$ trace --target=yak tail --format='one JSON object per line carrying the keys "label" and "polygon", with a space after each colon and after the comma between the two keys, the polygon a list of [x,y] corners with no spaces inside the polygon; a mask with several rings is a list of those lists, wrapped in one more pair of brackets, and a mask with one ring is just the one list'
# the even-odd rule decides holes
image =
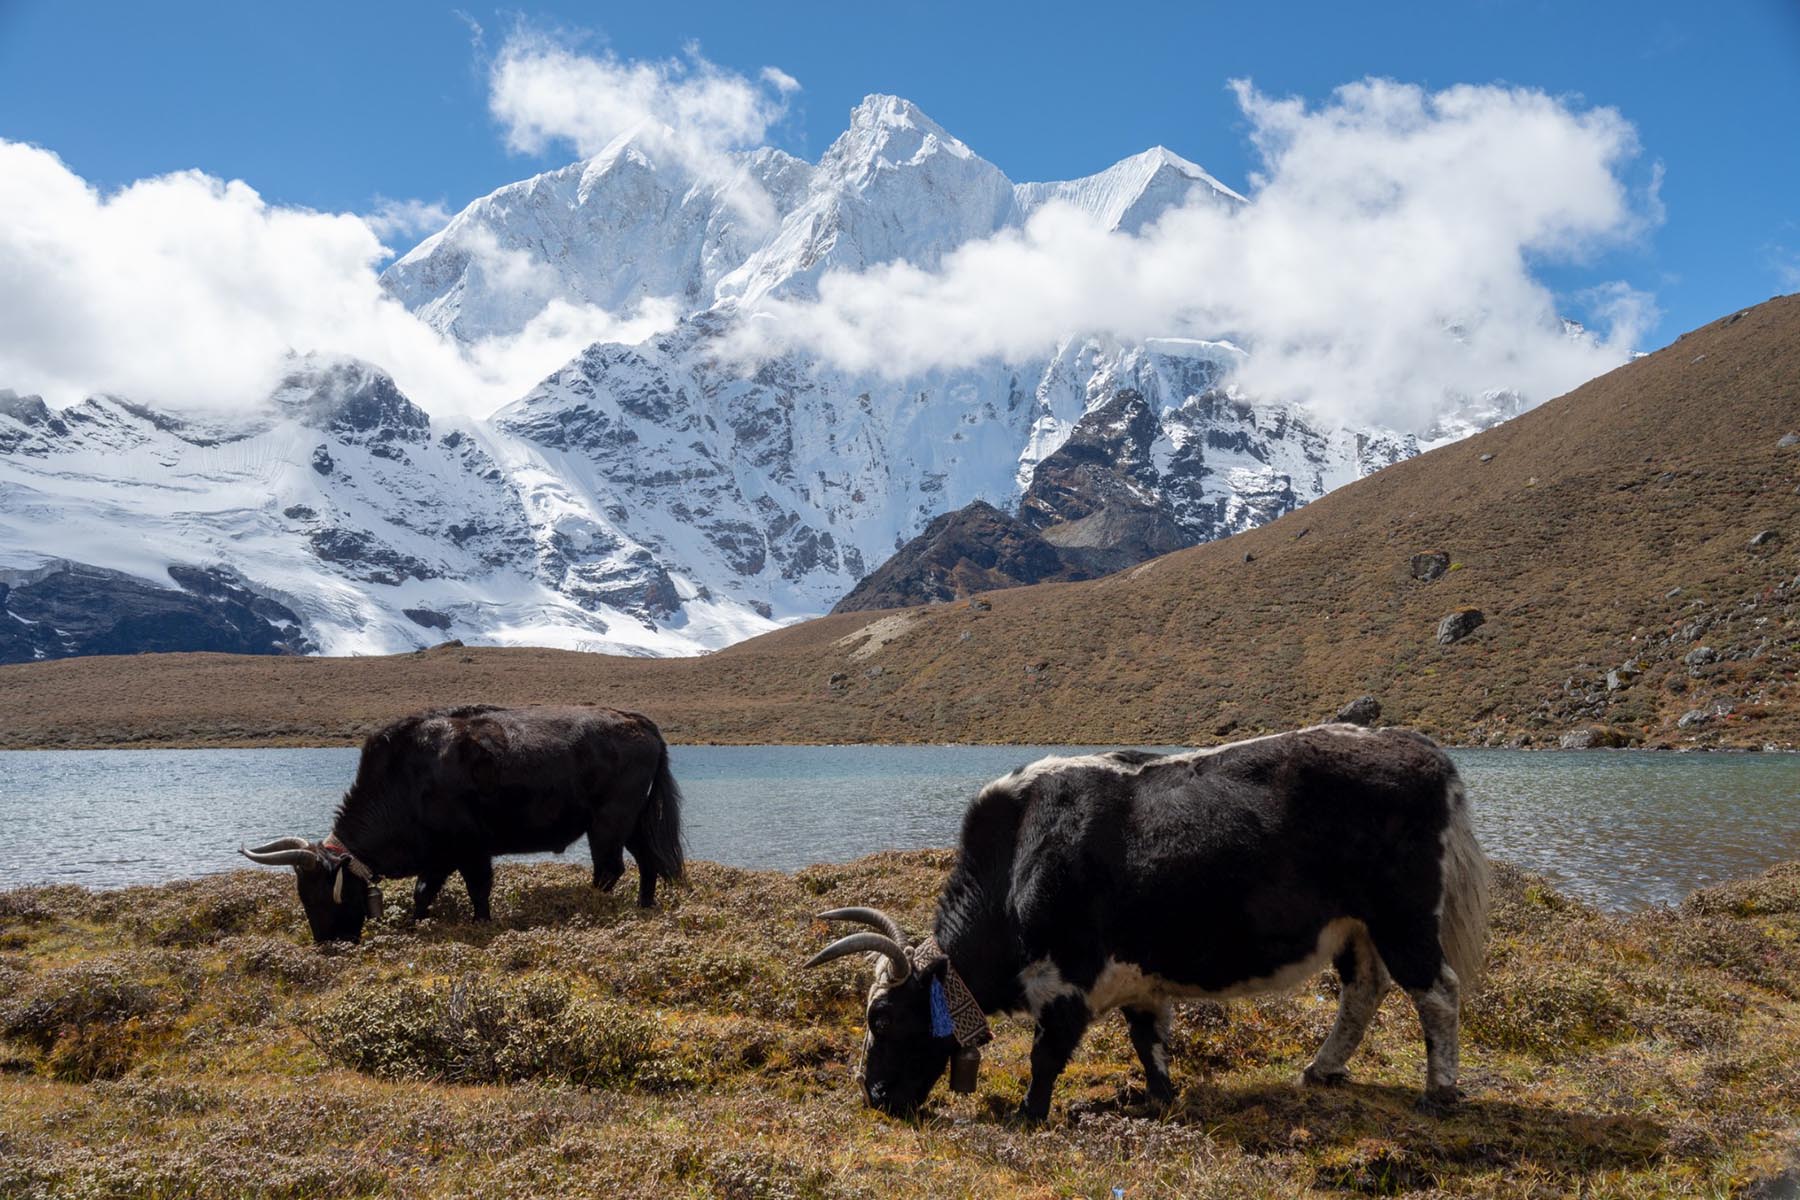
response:
{"label": "yak tail", "polygon": [[1489,930],[1489,864],[1476,839],[1468,800],[1461,780],[1453,769],[1448,785],[1449,821],[1443,838],[1443,904],[1440,920],[1440,941],[1445,958],[1459,979],[1461,996],[1466,1002],[1479,988]]}
{"label": "yak tail", "polygon": [[681,792],[670,770],[668,746],[662,743],[656,773],[637,824],[635,841],[643,847],[650,861],[639,863],[640,869],[650,871],[662,879],[677,883],[684,877],[685,855],[681,825]]}

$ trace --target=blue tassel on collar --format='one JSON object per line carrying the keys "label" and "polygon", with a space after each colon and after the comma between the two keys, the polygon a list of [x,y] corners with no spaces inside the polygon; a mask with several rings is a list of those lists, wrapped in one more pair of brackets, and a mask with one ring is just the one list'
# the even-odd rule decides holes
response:
{"label": "blue tassel on collar", "polygon": [[935,978],[931,981],[929,992],[931,1024],[931,1036],[940,1038],[954,1036],[955,1031],[942,981]]}

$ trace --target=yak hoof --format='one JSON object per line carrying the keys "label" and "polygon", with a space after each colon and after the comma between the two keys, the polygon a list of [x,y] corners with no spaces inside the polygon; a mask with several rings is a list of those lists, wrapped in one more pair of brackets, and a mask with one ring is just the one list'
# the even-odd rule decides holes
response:
{"label": "yak hoof", "polygon": [[593,886],[604,893],[610,893],[616,885],[622,876],[622,872],[617,874],[609,874],[604,876],[596,874],[593,879]]}
{"label": "yak hoof", "polygon": [[1347,1069],[1323,1070],[1310,1063],[1300,1074],[1299,1081],[1303,1087],[1323,1087],[1328,1088],[1341,1086],[1349,1081],[1350,1076]]}
{"label": "yak hoof", "polygon": [[1421,1115],[1437,1118],[1443,1118],[1453,1114],[1462,1098],[1461,1090],[1454,1086],[1427,1088],[1413,1108]]}

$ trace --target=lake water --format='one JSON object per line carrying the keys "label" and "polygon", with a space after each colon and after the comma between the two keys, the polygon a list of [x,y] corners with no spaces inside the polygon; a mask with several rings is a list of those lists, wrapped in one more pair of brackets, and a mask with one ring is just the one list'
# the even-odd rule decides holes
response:
{"label": "lake water", "polygon": [[[1751,874],[1779,860],[1800,858],[1800,755],[1465,750],[1453,752],[1473,799],[1481,841],[1491,856],[1542,872],[1573,893],[1612,909],[1673,902],[1699,886]],[[104,886],[157,882],[238,868],[236,846],[290,834],[322,837],[357,762],[355,749],[0,752],[0,888],[55,881]],[[1037,756],[1067,748],[952,746],[737,747],[675,746],[671,754],[685,797],[689,855],[744,867],[787,869],[889,849],[951,845],[966,804],[981,784]],[[585,844],[569,849],[572,861],[586,862]]]}

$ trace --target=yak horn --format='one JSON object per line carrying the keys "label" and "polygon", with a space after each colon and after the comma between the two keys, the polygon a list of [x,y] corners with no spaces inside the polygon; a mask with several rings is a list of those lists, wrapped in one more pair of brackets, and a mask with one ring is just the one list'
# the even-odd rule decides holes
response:
{"label": "yak horn", "polygon": [[891,961],[896,971],[890,982],[899,983],[911,973],[912,965],[901,945],[893,939],[881,933],[859,932],[842,938],[826,947],[806,962],[803,966],[810,968],[853,954],[871,952],[882,954]]}
{"label": "yak horn", "polygon": [[848,907],[828,911],[817,914],[818,919],[851,921],[870,926],[882,932],[897,943],[904,945],[907,940],[898,922],[880,910],[867,907]]}
{"label": "yak horn", "polygon": [[240,854],[258,864],[277,866],[290,865],[298,867],[308,864],[319,865],[323,861],[307,839],[299,837],[285,837],[253,849],[240,846]]}

